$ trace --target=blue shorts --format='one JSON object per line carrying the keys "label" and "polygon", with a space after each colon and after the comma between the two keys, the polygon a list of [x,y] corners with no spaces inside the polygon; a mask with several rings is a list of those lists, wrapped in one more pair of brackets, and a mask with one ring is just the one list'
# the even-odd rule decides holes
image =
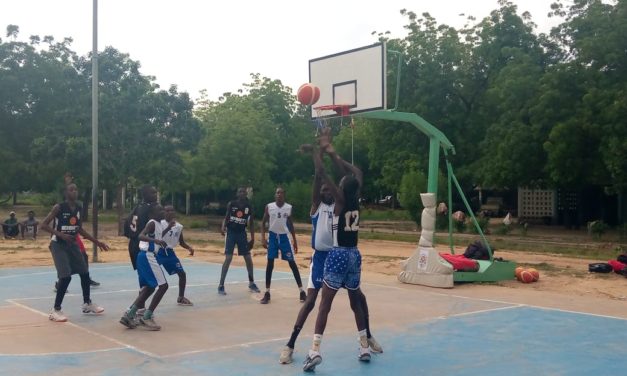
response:
{"label": "blue shorts", "polygon": [[181,264],[179,259],[172,248],[165,249],[161,248],[158,252],[156,256],[158,262],[167,272],[170,275],[176,274],[180,272],[185,272]]}
{"label": "blue shorts", "polygon": [[338,290],[343,287],[347,289],[354,290],[358,289],[360,285],[361,265],[361,256],[357,247],[334,247],[329,253],[324,268],[324,282],[330,289]]}
{"label": "blue shorts", "polygon": [[308,284],[307,289],[320,289],[322,286],[324,274],[324,267],[329,251],[320,251],[314,250],[311,261],[310,266],[310,270]]}
{"label": "blue shorts", "polygon": [[234,252],[235,245],[237,245],[238,251],[238,255],[243,256],[249,254],[250,252],[248,245],[247,235],[245,231],[239,232],[227,231],[225,242],[225,255],[232,255]]}
{"label": "blue shorts", "polygon": [[281,260],[292,261],[294,260],[292,245],[287,234],[278,234],[271,232],[269,232],[267,255],[267,259],[277,259],[279,250],[281,251]]}
{"label": "blue shorts", "polygon": [[158,262],[154,253],[149,251],[140,251],[137,256],[136,262],[137,264],[137,270],[140,288],[146,286],[152,288],[166,284],[167,282],[165,275]]}

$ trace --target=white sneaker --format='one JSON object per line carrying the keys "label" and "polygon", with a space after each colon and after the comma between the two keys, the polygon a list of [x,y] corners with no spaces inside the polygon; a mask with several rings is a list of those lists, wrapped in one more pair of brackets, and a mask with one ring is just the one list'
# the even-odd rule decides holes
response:
{"label": "white sneaker", "polygon": [[139,319],[143,317],[146,310],[145,308],[141,308],[136,311],[135,318],[138,322],[139,320]]}
{"label": "white sneaker", "polygon": [[304,362],[303,369],[303,371],[308,372],[312,372],[314,371],[316,366],[322,362],[322,360],[321,356],[319,352],[313,350],[309,350],[309,352]]}
{"label": "white sneaker", "polygon": [[156,323],[152,317],[148,319],[142,317],[139,321],[140,324],[144,329],[152,331],[159,331],[162,327]]}
{"label": "white sneaker", "polygon": [[383,353],[383,350],[381,346],[372,335],[371,337],[367,339],[370,350],[375,353]]}
{"label": "white sneaker", "polygon": [[371,358],[371,354],[370,353],[369,348],[360,346],[359,350],[359,354],[358,357],[359,361],[368,362],[369,362]]}
{"label": "white sneaker", "polygon": [[104,310],[105,309],[95,304],[90,302],[91,303],[84,303],[82,306],[82,312],[85,314],[101,314]]}
{"label": "white sneaker", "polygon": [[295,350],[287,346],[285,346],[280,355],[280,364],[288,364],[293,362],[293,351]]}
{"label": "white sneaker", "polygon": [[49,316],[49,320],[56,322],[65,322],[67,321],[67,317],[64,314],[62,310],[57,310],[54,309],[50,312]]}

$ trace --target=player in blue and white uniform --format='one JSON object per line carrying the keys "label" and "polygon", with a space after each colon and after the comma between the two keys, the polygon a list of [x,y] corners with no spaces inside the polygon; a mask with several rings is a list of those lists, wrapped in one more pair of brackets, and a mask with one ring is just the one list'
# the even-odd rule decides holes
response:
{"label": "player in blue and white uniform", "polygon": [[[280,250],[282,260],[287,261],[292,271],[300,292],[299,298],[302,303],[306,298],[297,264],[295,263],[294,256],[298,251],[298,247],[293,224],[291,218],[292,206],[285,202],[285,190],[281,187],[277,187],[275,193],[275,201],[266,205],[262,222],[262,246],[267,249],[266,286],[266,291],[260,302],[262,304],[268,304],[271,298],[270,291],[271,281],[274,265],[274,261],[278,256]],[[288,234],[290,233],[293,241],[291,244]],[[266,230],[268,230],[268,239],[266,239]]]}
{"label": "player in blue and white uniform", "polygon": [[[333,222],[335,203],[329,186],[322,183],[322,176],[323,172],[321,155],[312,155],[315,167],[315,174],[312,195],[312,206],[310,212],[313,227],[311,244],[314,251],[312,255],[306,301],[298,314],[290,339],[282,351],[279,360],[281,364],[290,364],[293,360],[293,353],[296,340],[308,316],[313,309],[319,292],[323,284],[324,268],[327,257],[334,244],[333,238],[334,228]],[[366,316],[366,322],[368,333],[368,342],[373,352],[383,352],[382,348],[370,333],[368,317],[368,308],[365,296],[361,295],[361,303]],[[314,148],[310,145],[301,145],[301,152],[312,152]]]}
{"label": "player in blue and white uniform", "polygon": [[360,169],[343,160],[335,151],[330,142],[331,138],[330,129],[324,128],[318,140],[321,150],[329,155],[334,165],[341,171],[345,173],[337,186],[327,175],[324,171],[321,155],[314,152],[315,163],[324,184],[328,185],[335,202],[334,210],[333,225],[334,246],[330,251],[325,262],[323,278],[322,296],[315,327],[313,343],[303,366],[303,370],[308,372],[314,370],[316,366],[322,362],[320,351],[321,342],[333,300],[339,288],[347,288],[351,308],[354,313],[357,326],[360,345],[358,359],[367,362],[371,359],[369,347],[376,342],[369,334],[368,313],[364,294],[360,291],[361,263],[361,256],[357,247],[359,226],[359,195],[363,180],[363,175]]}
{"label": "player in blue and white uniform", "polygon": [[168,247],[159,249],[157,256],[157,260],[169,275],[177,274],[179,278],[179,294],[177,300],[178,304],[184,306],[192,306],[193,304],[190,300],[185,297],[186,275],[181,263],[174,250],[175,247],[180,244],[184,248],[188,250],[190,256],[194,256],[194,248],[185,242],[183,235],[183,225],[176,221],[176,212],[173,206],[169,205],[165,207],[165,219],[161,220],[161,225],[164,229],[163,239]]}
{"label": "player in blue and white uniform", "polygon": [[162,206],[156,204],[151,206],[150,213],[151,218],[139,235],[139,252],[136,259],[136,264],[140,287],[141,289],[137,298],[121,318],[119,323],[131,329],[135,328],[138,324],[135,318],[138,309],[145,306],[147,299],[157,290],[149,306],[139,318],[139,324],[148,330],[159,330],[162,328],[153,320],[153,314],[159,303],[169,287],[164,273],[156,258],[156,252],[161,248],[167,248],[167,243],[162,239],[166,229],[160,221],[164,218],[165,212]]}

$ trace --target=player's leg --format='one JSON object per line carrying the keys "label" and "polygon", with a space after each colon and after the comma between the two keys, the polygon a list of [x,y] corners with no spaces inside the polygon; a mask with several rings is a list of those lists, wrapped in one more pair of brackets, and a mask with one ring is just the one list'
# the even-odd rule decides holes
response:
{"label": "player's leg", "polygon": [[[90,278],[89,283],[91,287],[96,287],[100,286],[100,283],[93,280],[90,275]],[[81,252],[82,255],[87,266],[89,265],[88,260],[88,254],[85,252]]]}
{"label": "player's leg", "polygon": [[72,243],[67,245],[67,253],[71,268],[73,273],[79,274],[81,282],[81,286],[83,298],[83,304],[82,309],[83,313],[94,313],[98,314],[103,312],[104,309],[92,303],[90,296],[90,281],[91,281],[86,260],[86,255],[80,249],[78,243]]}
{"label": "player's leg", "polygon": [[360,290],[361,270],[361,256],[359,250],[355,247],[344,251],[348,257],[347,264],[346,276],[344,284],[348,292],[351,308],[353,310],[358,331],[358,336],[360,344],[358,359],[367,363],[371,358],[367,334],[366,319],[361,297],[363,295]]}
{"label": "player's leg", "polygon": [[186,272],[184,271],[180,271],[176,274],[178,274],[179,280],[179,295],[177,299],[177,303],[180,305],[185,306],[192,306],[193,304],[186,296],[185,298],[186,278]]}
{"label": "player's leg", "polygon": [[140,251],[139,248],[139,240],[134,238],[129,240],[128,248],[129,252],[129,256],[133,269],[133,270],[137,270],[137,257]]}
{"label": "player's leg", "polygon": [[268,235],[267,259],[267,263],[265,277],[265,284],[266,290],[263,297],[260,302],[262,304],[269,304],[271,297],[270,292],[271,282],[275,259],[278,257],[279,245],[278,238],[277,234],[270,231]]}
{"label": "player's leg", "polygon": [[248,275],[249,283],[248,287],[251,292],[259,293],[260,291],[254,281],[253,261],[252,259],[251,250],[248,245],[247,236],[245,232],[240,232],[237,236],[236,240],[238,249],[238,254],[244,258],[245,263],[247,270]]}
{"label": "player's leg", "polygon": [[150,303],[149,307],[145,310],[144,314],[139,321],[142,326],[146,329],[155,331],[162,328],[154,321],[153,314],[164,295],[169,287],[164,273],[158,262],[153,252],[147,252],[146,257],[150,270],[151,278],[154,278],[154,283],[151,284],[151,288],[155,282],[158,287]]}
{"label": "player's leg", "polygon": [[281,252],[281,259],[287,261],[291,269],[299,291],[299,301],[304,302],[306,298],[306,294],[303,288],[302,281],[299,270],[294,258],[293,247],[289,239],[288,234],[283,234],[279,236],[279,248]]}
{"label": "player's leg", "polygon": [[62,303],[71,279],[71,267],[67,252],[64,246],[55,241],[51,241],[49,248],[57,271],[58,282],[53,309],[48,318],[53,321],[61,322],[68,321],[62,310]]}
{"label": "player's leg", "polygon": [[158,285],[158,283],[150,266],[147,257],[147,252],[143,251],[137,255],[137,271],[140,288],[140,291],[137,297],[133,303],[123,315],[119,322],[123,325],[131,329],[135,328],[139,323],[136,319],[136,314],[138,314],[138,310],[144,310],[145,304],[147,300],[153,293]]}
{"label": "player's leg", "polygon": [[224,262],[222,266],[221,275],[218,288],[218,293],[221,295],[226,295],[224,286],[226,275],[233,257],[233,255],[235,244],[234,234],[227,230],[225,238],[225,258]]}
{"label": "player's leg", "polygon": [[379,353],[383,352],[382,346],[378,342],[372,335],[370,328],[369,315],[369,311],[367,302],[366,297],[362,290],[358,289],[359,297],[361,306],[364,313],[367,336],[368,343],[372,352]]}
{"label": "player's leg", "polygon": [[328,285],[324,284],[322,288],[319,309],[316,321],[312,346],[308,353],[303,366],[303,370],[309,372],[314,370],[316,366],[322,362],[322,358],[320,352],[320,348],[323,334],[326,327],[328,316],[335,296],[337,292],[337,289],[330,288]]}

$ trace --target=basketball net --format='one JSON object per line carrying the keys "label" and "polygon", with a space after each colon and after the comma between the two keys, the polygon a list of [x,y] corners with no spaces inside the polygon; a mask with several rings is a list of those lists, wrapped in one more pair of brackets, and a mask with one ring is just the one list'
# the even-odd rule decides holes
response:
{"label": "basketball net", "polygon": [[[321,130],[325,128],[333,127],[333,119],[340,119],[335,121],[335,124],[339,124],[339,129],[343,127],[345,118],[349,118],[348,126],[351,128],[351,164],[354,164],[354,131],[355,125],[353,117],[350,114],[350,107],[347,105],[324,105],[322,106],[318,106],[313,108],[316,113],[316,118],[314,122],[316,126],[316,137],[319,135]],[[336,115],[328,115],[327,111],[334,111]]]}

